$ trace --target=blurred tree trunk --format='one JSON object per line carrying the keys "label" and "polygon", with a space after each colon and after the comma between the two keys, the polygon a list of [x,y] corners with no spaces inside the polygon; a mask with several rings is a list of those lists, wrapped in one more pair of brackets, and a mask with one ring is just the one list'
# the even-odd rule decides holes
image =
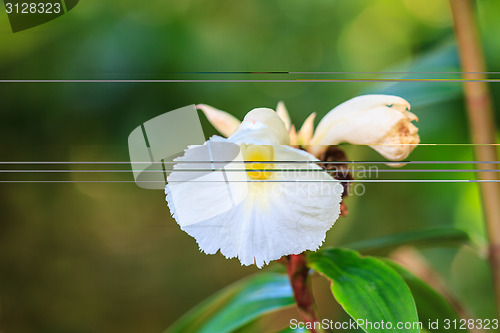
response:
{"label": "blurred tree trunk", "polygon": [[[461,63],[464,81],[464,88],[471,138],[474,145],[475,157],[477,161],[489,161],[495,163],[478,163],[476,168],[481,170],[498,169],[498,159],[497,148],[495,144],[495,122],[491,96],[487,82],[486,67],[476,20],[473,0],[450,0]],[[493,181],[480,183],[484,215],[487,224],[490,244],[489,249],[489,257],[496,293],[497,310],[500,311],[500,183],[494,181],[499,181],[498,172],[481,172],[476,175],[480,180]]]}

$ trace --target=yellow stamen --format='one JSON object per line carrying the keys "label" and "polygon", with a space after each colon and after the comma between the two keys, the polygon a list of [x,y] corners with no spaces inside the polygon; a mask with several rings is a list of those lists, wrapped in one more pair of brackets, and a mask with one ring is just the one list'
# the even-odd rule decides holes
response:
{"label": "yellow stamen", "polygon": [[[242,151],[245,161],[274,161],[274,150],[272,146],[268,145],[242,145]],[[267,179],[271,176],[272,172],[265,171],[273,168],[273,163],[246,163],[246,170],[248,175],[253,179],[263,180]]]}

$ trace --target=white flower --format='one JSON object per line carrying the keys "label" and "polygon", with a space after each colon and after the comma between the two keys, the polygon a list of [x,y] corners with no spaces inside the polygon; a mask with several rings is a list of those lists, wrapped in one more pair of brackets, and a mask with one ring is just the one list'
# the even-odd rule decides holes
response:
{"label": "white flower", "polygon": [[420,141],[418,134],[418,128],[411,122],[419,120],[413,113],[409,112],[410,104],[400,97],[388,95],[364,95],[349,100],[334,108],[320,121],[310,142],[310,152],[317,155],[324,151],[328,145],[334,145],[344,142],[353,144],[368,145],[387,159],[397,161],[405,159]]}
{"label": "white flower", "polygon": [[[236,129],[235,120],[223,112],[206,106],[199,106],[210,120],[215,114],[223,124],[223,132],[232,133],[227,139],[215,136],[200,146],[190,146],[182,157],[178,158],[174,170],[167,178],[168,184],[165,189],[168,205],[174,218],[183,230],[196,239],[202,251],[208,254],[214,254],[219,250],[227,258],[237,257],[243,265],[255,264],[260,267],[285,255],[302,253],[307,250],[316,250],[323,243],[326,233],[339,217],[342,185],[314,163],[317,159],[307,152],[287,146],[290,142],[289,130],[275,111],[263,108],[251,110]],[[216,163],[216,161],[228,161],[225,163]],[[244,163],[244,161],[253,161],[256,163]]]}

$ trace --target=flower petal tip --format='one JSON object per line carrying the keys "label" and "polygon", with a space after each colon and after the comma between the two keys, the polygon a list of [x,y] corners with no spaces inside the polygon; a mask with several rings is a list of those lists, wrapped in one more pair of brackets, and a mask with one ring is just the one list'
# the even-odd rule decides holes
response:
{"label": "flower petal tip", "polygon": [[300,145],[304,146],[309,144],[313,136],[314,130],[314,122],[316,115],[315,111],[306,118],[298,134],[299,141]]}
{"label": "flower petal tip", "polygon": [[283,101],[279,101],[277,105],[276,112],[283,121],[287,130],[290,130],[291,124],[291,120],[289,114]]}
{"label": "flower petal tip", "polygon": [[215,108],[205,104],[197,104],[196,108],[204,113],[210,123],[223,135],[227,137],[231,135],[237,129],[241,122],[236,118],[230,114],[224,111],[219,110]]}

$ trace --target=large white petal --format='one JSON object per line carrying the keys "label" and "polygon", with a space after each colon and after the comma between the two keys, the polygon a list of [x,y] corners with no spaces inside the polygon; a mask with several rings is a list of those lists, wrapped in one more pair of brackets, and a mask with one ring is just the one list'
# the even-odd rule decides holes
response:
{"label": "large white petal", "polygon": [[213,137],[203,145],[189,147],[183,156],[176,159],[177,163],[167,178],[168,184],[165,189],[168,204],[172,215],[181,227],[199,222],[219,215],[232,209],[247,197],[247,187],[245,183],[247,178],[245,172],[233,172],[234,169],[240,169],[244,166],[239,146],[223,138]]}
{"label": "large white petal", "polygon": [[[230,209],[196,223],[182,223],[178,214],[173,214],[181,228],[196,239],[202,251],[212,254],[220,250],[222,254],[228,258],[238,257],[243,265],[255,264],[260,267],[285,255],[301,253],[306,250],[315,250],[323,243],[326,234],[339,216],[342,186],[314,163],[295,163],[275,163],[275,168],[286,169],[287,171],[274,172],[270,182],[262,181],[253,181],[246,183],[248,194],[245,198]],[[313,156],[303,151],[284,146],[275,146],[275,159],[282,161],[312,161],[316,160]],[[188,190],[201,192],[208,196],[217,196],[217,188],[208,186],[208,183],[202,187],[193,187]],[[182,193],[184,201],[183,210],[192,205],[204,206],[206,202],[199,203],[190,200],[192,193]],[[167,195],[170,207],[171,196]]]}

